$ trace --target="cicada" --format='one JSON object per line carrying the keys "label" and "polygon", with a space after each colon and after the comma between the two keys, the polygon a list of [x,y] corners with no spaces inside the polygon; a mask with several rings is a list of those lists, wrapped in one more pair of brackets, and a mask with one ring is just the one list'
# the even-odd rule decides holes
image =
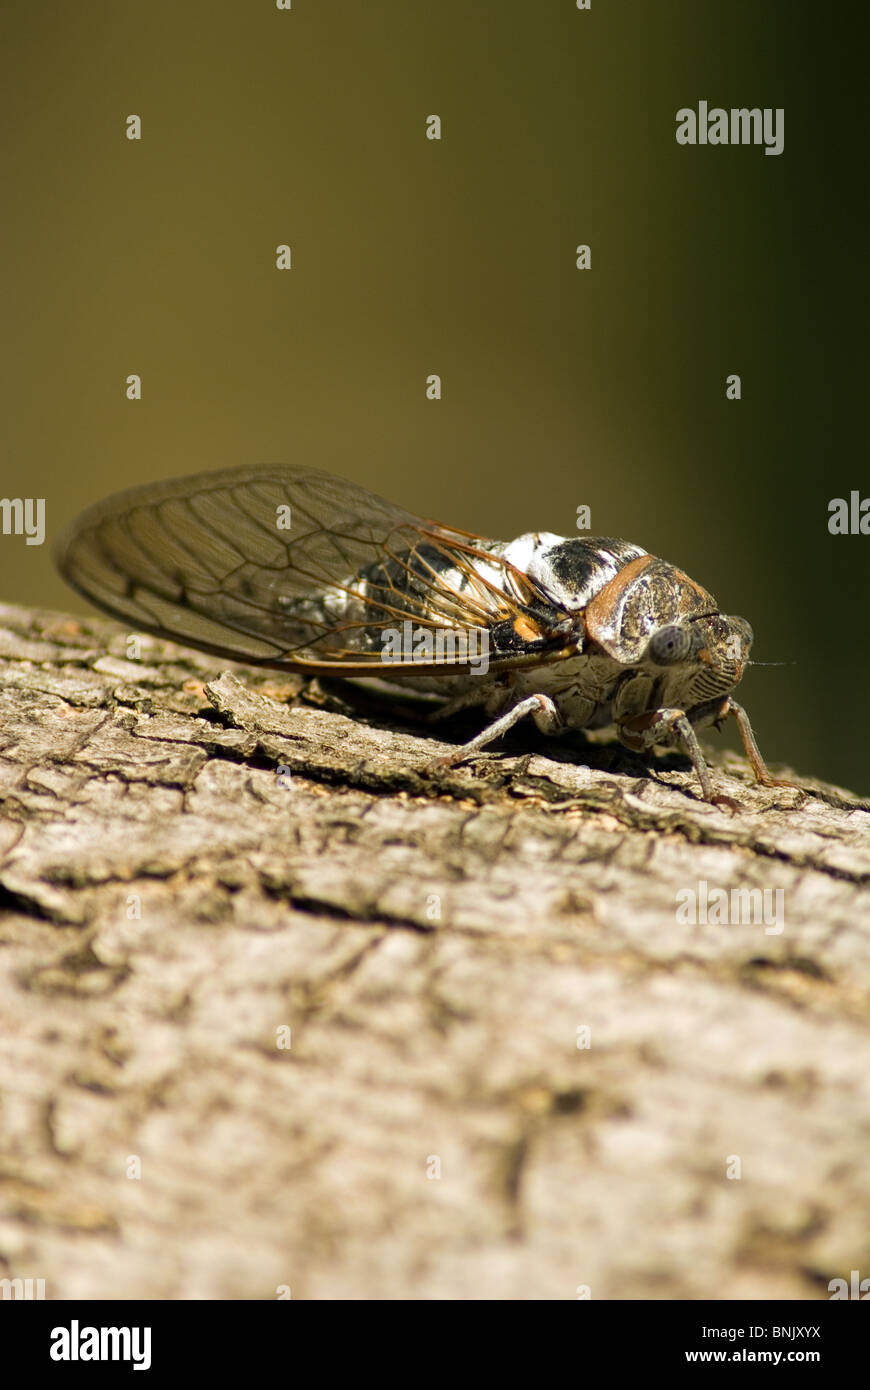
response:
{"label": "cicada", "polygon": [[77,590],[131,627],[241,662],[353,680],[375,677],[393,691],[413,685],[439,700],[437,717],[478,706],[489,720],[482,732],[432,765],[452,765],[472,756],[529,715],[544,734],[614,725],[623,745],[641,754],[659,746],[681,749],[691,759],[705,800],[720,803],[696,731],[734,717],[757,780],[773,785],[744,710],[731,693],[742,678],[754,636],[746,619],[721,613],[713,596],[679,569],[630,542],[610,537],[564,537],[538,530],[501,542],[420,518],[337,476],[304,468],[266,466],[200,474],[121,492],[85,511],[60,539],[56,560],[63,575]]}

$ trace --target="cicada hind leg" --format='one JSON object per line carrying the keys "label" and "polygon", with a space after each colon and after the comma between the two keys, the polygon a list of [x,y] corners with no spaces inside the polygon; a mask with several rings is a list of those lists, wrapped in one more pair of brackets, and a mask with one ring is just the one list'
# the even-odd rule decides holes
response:
{"label": "cicada hind leg", "polygon": [[557,733],[564,725],[556,704],[547,696],[538,692],[522,700],[501,716],[470,741],[447,754],[438,756],[426,766],[429,771],[442,770],[454,766],[477,753],[486,746],[506,733],[524,718],[531,716],[540,730],[545,733]]}

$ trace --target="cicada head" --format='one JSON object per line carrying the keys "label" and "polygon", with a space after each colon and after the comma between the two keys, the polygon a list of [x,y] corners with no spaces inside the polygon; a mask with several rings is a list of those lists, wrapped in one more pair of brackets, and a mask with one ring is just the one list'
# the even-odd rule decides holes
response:
{"label": "cicada head", "polygon": [[657,703],[687,709],[726,694],[741,680],[753,639],[752,629],[744,619],[719,613],[714,597],[677,568],[649,555],[630,561],[585,609],[586,637],[622,665],[643,670],[657,680]]}
{"label": "cicada head", "polygon": [[648,645],[644,664],[661,675],[660,700],[663,705],[691,710],[696,706],[728,694],[741,680],[753,639],[752,629],[746,620],[740,617],[711,612],[690,619],[687,623],[660,627],[653,634]]}

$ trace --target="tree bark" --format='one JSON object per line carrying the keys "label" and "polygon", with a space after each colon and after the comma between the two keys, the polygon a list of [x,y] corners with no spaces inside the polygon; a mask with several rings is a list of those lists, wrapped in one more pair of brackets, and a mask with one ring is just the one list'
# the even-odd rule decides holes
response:
{"label": "tree bark", "polygon": [[[5,606],[0,611],[3,812],[0,821],[0,1126],[0,1276],[44,1279],[47,1298],[303,1298],[537,1299],[612,1298],[829,1298],[829,1280],[870,1274],[870,1040],[870,807],[849,793],[805,779],[806,792],[755,787],[743,759],[728,753],[715,762],[717,787],[741,803],[738,814],[702,803],[689,765],[671,756],[648,768],[608,742],[546,741],[530,727],[468,765],[434,776],[425,765],[473,723],[425,729],[412,714],[278,673],[248,670],[144,637],[135,661],[118,626]],[[705,890],[768,889],[768,921],[685,921]],[[751,901],[728,898],[731,918]]]}

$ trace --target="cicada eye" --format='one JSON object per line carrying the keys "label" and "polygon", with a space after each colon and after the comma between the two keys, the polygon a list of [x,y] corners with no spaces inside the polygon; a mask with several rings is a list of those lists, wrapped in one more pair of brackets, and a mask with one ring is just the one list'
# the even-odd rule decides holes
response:
{"label": "cicada eye", "polygon": [[691,636],[686,628],[676,625],[668,625],[655,632],[649,642],[648,655],[655,664],[665,666],[684,660],[688,656],[691,646]]}

